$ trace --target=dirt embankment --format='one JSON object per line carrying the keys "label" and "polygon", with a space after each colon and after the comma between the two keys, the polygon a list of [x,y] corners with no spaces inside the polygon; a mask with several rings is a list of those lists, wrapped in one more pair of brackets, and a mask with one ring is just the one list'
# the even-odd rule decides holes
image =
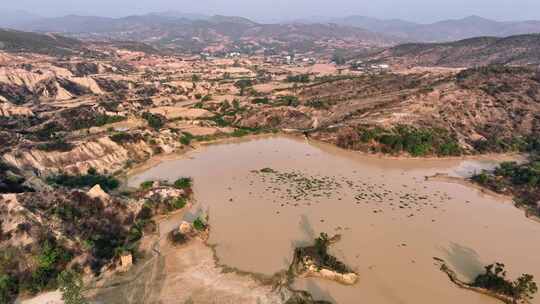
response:
{"label": "dirt embankment", "polygon": [[[158,225],[159,229],[155,233],[146,235],[141,242],[141,249],[146,257],[141,260],[127,273],[102,279],[90,286],[89,295],[96,300],[106,303],[209,303],[217,302],[222,303],[266,303],[273,304],[284,303],[290,296],[290,292],[285,289],[275,289],[273,285],[264,284],[250,275],[238,273],[234,271],[225,271],[222,267],[218,266],[214,251],[207,245],[205,240],[199,237],[194,237],[180,245],[174,245],[168,237],[171,229],[177,230],[186,211],[160,218]],[[169,225],[176,222],[178,225]]]}
{"label": "dirt embankment", "polygon": [[5,162],[15,167],[45,174],[64,172],[78,174],[87,172],[90,167],[102,172],[114,173],[134,163],[143,161],[156,154],[162,152],[169,153],[182,146],[172,134],[163,133],[153,137],[151,142],[141,138],[133,142],[128,141],[122,142],[115,142],[107,135],[75,143],[74,148],[69,151],[44,151],[37,148],[16,151],[4,154],[2,158]]}
{"label": "dirt embankment", "polygon": [[[414,140],[423,145],[431,145],[427,141],[436,140],[444,133],[446,138],[444,145],[447,151],[453,144],[465,153],[505,152],[516,148],[519,140],[540,133],[540,79],[535,69],[489,66],[452,73],[434,73],[396,74],[388,73],[338,78],[312,83],[298,87],[294,98],[287,98],[288,106],[284,106],[282,99],[276,98],[242,113],[241,125],[250,127],[300,130],[317,139],[339,145],[345,148],[370,150],[379,147],[365,131],[382,130],[392,136],[382,139],[389,150],[400,150]],[[400,126],[409,126],[421,131],[428,129],[430,134],[416,136],[405,141],[396,141],[392,130]]]}

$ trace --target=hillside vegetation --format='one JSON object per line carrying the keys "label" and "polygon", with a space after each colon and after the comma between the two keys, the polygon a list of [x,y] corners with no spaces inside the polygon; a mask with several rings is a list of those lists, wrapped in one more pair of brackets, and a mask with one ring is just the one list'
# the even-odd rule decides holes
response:
{"label": "hillside vegetation", "polygon": [[540,63],[540,34],[528,34],[524,35],[510,36],[505,38],[487,37],[481,37],[445,43],[414,43],[404,44],[390,48],[367,59],[374,61],[382,61],[399,66],[422,66],[457,67],[471,67],[482,66],[491,64],[510,65],[536,65]]}
{"label": "hillside vegetation", "polygon": [[36,33],[0,29],[0,49],[9,52],[27,52],[51,55],[68,55],[78,53],[82,48],[82,43],[76,39],[68,38],[59,35],[49,34],[45,35]]}

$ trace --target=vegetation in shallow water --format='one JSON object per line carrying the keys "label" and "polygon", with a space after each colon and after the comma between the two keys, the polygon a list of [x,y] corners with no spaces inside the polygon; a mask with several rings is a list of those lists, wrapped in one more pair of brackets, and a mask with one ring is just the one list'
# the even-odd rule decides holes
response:
{"label": "vegetation in shallow water", "polygon": [[193,227],[197,230],[199,231],[203,231],[206,230],[207,226],[206,222],[200,217],[197,217],[193,223]]}
{"label": "vegetation in shallow water", "polygon": [[174,182],[174,187],[178,189],[184,189],[182,190],[190,189],[192,186],[193,181],[192,178],[188,177],[181,177]]}
{"label": "vegetation in shallow water", "polygon": [[471,178],[474,182],[500,193],[514,194],[516,205],[525,207],[528,212],[536,215],[540,215],[540,205],[537,203],[540,202],[540,160],[537,156],[533,156],[529,162],[523,164],[519,164],[515,162],[505,162],[499,165],[493,172],[485,171],[475,175]]}
{"label": "vegetation in shallow water", "polygon": [[147,190],[151,189],[154,184],[154,181],[145,181],[140,184],[139,188],[144,191]]}
{"label": "vegetation in shallow water", "polygon": [[175,198],[169,201],[169,210],[172,211],[181,209],[185,207],[187,203],[187,199],[184,197],[177,197],[179,198]]}
{"label": "vegetation in shallow water", "polygon": [[330,244],[330,239],[326,233],[321,233],[320,236],[315,239],[314,247],[317,254],[317,260],[319,265],[333,270],[339,273],[347,273],[352,272],[350,268],[333,256],[328,253],[328,249]]}
{"label": "vegetation in shallow water", "polygon": [[488,139],[479,140],[473,143],[474,148],[480,153],[495,152],[499,153],[514,152],[524,152],[536,154],[540,154],[540,134],[532,134],[528,136],[513,137],[509,138],[502,138],[497,136],[493,136],[486,138]]}
{"label": "vegetation in shallow water", "polygon": [[533,299],[534,294],[536,294],[538,290],[537,284],[534,282],[534,278],[532,275],[526,274],[521,275],[517,280],[513,281],[506,278],[505,264],[500,263],[495,263],[485,267],[485,272],[477,276],[471,286],[484,288],[498,294],[507,296],[513,299],[515,303],[522,300],[527,301]]}

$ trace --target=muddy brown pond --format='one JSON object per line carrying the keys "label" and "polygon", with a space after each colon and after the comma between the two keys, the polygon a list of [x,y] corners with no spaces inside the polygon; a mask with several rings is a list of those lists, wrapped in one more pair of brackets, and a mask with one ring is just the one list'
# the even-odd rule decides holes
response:
{"label": "muddy brown pond", "polygon": [[[471,280],[488,264],[498,261],[506,263],[511,278],[528,272],[540,280],[540,224],[529,219],[507,199],[498,198],[463,184],[424,179],[438,173],[463,177],[496,164],[496,160],[415,160],[393,159],[365,156],[323,144],[308,142],[302,139],[277,136],[210,145],[184,155],[175,160],[168,160],[130,177],[128,185],[135,186],[146,180],[173,180],[182,176],[192,176],[197,204],[195,208],[209,213],[212,230],[209,243],[215,244],[220,263],[245,271],[269,275],[288,268],[294,247],[311,242],[321,232],[343,235],[341,241],[332,248],[332,253],[353,268],[361,278],[355,286],[345,286],[319,279],[297,279],[295,288],[308,290],[317,298],[343,303],[500,303],[494,299],[455,287],[434,263],[433,257],[444,258],[464,279]],[[540,303],[539,297],[532,303]]]}

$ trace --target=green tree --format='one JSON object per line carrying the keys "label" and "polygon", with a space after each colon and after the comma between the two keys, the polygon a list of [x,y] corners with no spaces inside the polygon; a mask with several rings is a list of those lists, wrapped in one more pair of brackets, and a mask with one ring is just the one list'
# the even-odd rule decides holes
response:
{"label": "green tree", "polygon": [[10,276],[6,274],[2,274],[1,276],[0,274],[0,303],[9,303],[13,296],[16,292],[17,288],[17,285],[14,279]]}
{"label": "green tree", "polygon": [[251,80],[249,79],[242,79],[235,82],[235,86],[240,89],[240,96],[244,96],[245,92],[245,89],[252,86],[253,84]]}
{"label": "green tree", "polygon": [[82,294],[83,287],[83,283],[82,278],[80,274],[72,270],[65,270],[59,274],[58,278],[58,282],[59,288],[62,293],[62,298],[66,304],[84,304],[88,303],[84,298]]}
{"label": "green tree", "polygon": [[144,119],[148,122],[149,126],[156,130],[160,130],[165,124],[166,118],[163,116],[158,114],[154,114],[149,112],[146,112],[142,114],[142,118]]}
{"label": "green tree", "polygon": [[193,227],[197,230],[199,231],[203,231],[207,228],[207,224],[205,222],[201,217],[197,217],[193,223]]}
{"label": "green tree", "polygon": [[178,189],[188,189],[192,187],[193,180],[189,177],[181,177],[174,182],[174,187]]}
{"label": "green tree", "polygon": [[333,54],[332,61],[337,65],[344,65],[346,62],[346,60],[342,52],[337,52]]}
{"label": "green tree", "polygon": [[522,300],[529,300],[533,299],[533,295],[537,293],[538,289],[537,285],[534,281],[534,277],[529,274],[524,274],[513,282],[514,290],[514,298]]}

